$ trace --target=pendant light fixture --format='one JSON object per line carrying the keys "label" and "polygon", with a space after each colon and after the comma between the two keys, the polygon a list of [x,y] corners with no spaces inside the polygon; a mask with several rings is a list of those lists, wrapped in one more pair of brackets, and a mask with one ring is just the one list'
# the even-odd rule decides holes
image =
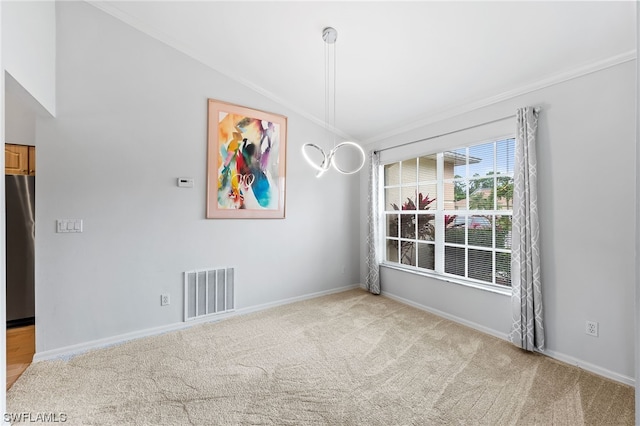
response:
{"label": "pendant light fixture", "polygon": [[[320,177],[333,166],[335,170],[343,174],[354,174],[361,170],[365,163],[365,153],[362,147],[355,142],[349,141],[345,141],[336,145],[334,132],[334,145],[330,152],[326,153],[320,146],[312,143],[307,143],[302,146],[302,154],[311,167],[318,171],[315,177]],[[336,103],[335,96],[336,61],[335,44],[337,37],[337,31],[331,27],[323,28],[322,37],[325,43],[325,129],[329,120],[331,120],[332,129],[335,133],[335,107]],[[356,150],[361,158],[361,160],[358,167],[352,170],[342,168],[337,164],[335,159],[338,152],[342,152],[349,147]],[[322,159],[319,164],[310,159],[309,152],[310,147],[316,150],[321,154]],[[333,70],[330,69],[330,56],[333,56]]]}

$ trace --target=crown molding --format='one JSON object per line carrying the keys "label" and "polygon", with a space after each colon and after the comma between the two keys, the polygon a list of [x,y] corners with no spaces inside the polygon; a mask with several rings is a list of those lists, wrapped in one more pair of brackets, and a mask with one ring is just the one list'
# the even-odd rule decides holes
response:
{"label": "crown molding", "polygon": [[394,136],[483,108],[506,100],[606,69],[636,59],[636,51],[632,50],[607,58],[593,62],[565,71],[557,73],[490,97],[464,102],[440,112],[424,114],[420,119],[402,123],[398,123],[386,131],[378,132],[375,136],[358,141],[346,133],[330,125],[296,105],[253,83],[226,71],[207,61],[205,56],[156,28],[145,24],[119,9],[112,1],[108,3],[100,0],[84,0],[89,4],[123,22],[137,30],[169,46],[212,69],[226,77],[279,104],[330,132],[347,140],[358,142],[368,145]]}
{"label": "crown molding", "polygon": [[436,114],[429,114],[420,119],[405,123],[399,123],[387,131],[379,133],[375,136],[364,140],[362,144],[369,144],[448,119],[476,110],[535,91],[574,79],[624,63],[636,60],[636,50],[631,50],[599,61],[589,63],[576,68],[558,73],[552,75],[491,97],[463,103]]}
{"label": "crown molding", "polygon": [[300,115],[329,132],[346,140],[358,142],[354,138],[304,110],[296,105],[280,97],[258,85],[224,70],[206,60],[206,55],[201,54],[187,45],[173,38],[157,28],[147,25],[118,8],[113,2],[108,3],[100,0],[85,0],[85,2],[121,21],[135,29],[171,47],[224,76],[281,105],[295,113]]}

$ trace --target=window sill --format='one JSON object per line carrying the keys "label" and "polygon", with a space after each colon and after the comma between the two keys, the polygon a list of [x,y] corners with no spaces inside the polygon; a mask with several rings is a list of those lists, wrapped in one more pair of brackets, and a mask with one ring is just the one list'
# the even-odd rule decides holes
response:
{"label": "window sill", "polygon": [[507,296],[512,296],[512,287],[501,287],[493,285],[480,283],[463,279],[459,279],[430,272],[411,268],[412,267],[400,266],[396,264],[382,262],[380,266],[391,269],[427,277],[438,280],[486,291]]}

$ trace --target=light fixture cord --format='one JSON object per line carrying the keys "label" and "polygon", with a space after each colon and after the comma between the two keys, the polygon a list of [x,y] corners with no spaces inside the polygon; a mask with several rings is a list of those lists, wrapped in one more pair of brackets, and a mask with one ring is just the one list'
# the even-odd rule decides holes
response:
{"label": "light fixture cord", "polygon": [[335,135],[336,124],[336,43],[329,43],[325,40],[325,50],[324,48],[325,58],[324,76],[325,82],[325,131],[333,140],[333,147],[336,148],[336,133]]}
{"label": "light fixture cord", "polygon": [[325,132],[328,137],[330,134],[329,124],[330,116],[330,109],[329,104],[330,100],[329,79],[329,45],[325,40],[324,53],[324,103],[325,108],[324,113],[324,118]]}
{"label": "light fixture cord", "polygon": [[336,68],[336,60],[337,56],[336,51],[336,42],[332,43],[333,51],[333,108],[332,125],[333,129],[332,129],[334,145],[334,149],[336,146],[336,75],[337,77]]}

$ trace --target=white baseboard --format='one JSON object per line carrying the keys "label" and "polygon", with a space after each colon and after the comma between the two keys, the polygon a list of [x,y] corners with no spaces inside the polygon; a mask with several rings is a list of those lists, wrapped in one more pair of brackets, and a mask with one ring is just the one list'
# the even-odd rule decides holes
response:
{"label": "white baseboard", "polygon": [[[559,361],[569,364],[598,375],[631,386],[635,386],[635,379],[579,359],[562,353],[546,349],[544,352],[538,352],[543,355],[548,356]],[[482,332],[499,338],[504,340],[508,340],[507,334],[476,323],[412,301],[383,291],[381,295],[405,304],[425,311],[461,324]]]}
{"label": "white baseboard", "polygon": [[[117,345],[135,339],[156,335],[188,328],[201,323],[216,322],[235,316],[252,313],[283,305],[358,288],[366,289],[362,284],[355,284],[280,300],[263,304],[243,308],[216,316],[141,330],[51,350],[34,354],[33,362],[37,362],[54,359],[69,358],[91,350]],[[507,341],[507,334],[459,317],[383,291],[381,295],[413,307],[417,308],[501,339]],[[550,350],[545,350],[542,354],[593,373],[630,386],[635,386],[635,379],[598,366],[571,356]]]}
{"label": "white baseboard", "polygon": [[33,358],[33,362],[37,362],[54,359],[69,358],[91,350],[117,345],[135,339],[152,336],[188,328],[198,324],[220,321],[235,316],[247,314],[287,304],[353,289],[359,288],[359,284],[356,284],[308,294],[244,308],[214,316],[207,317],[186,322],[174,323],[162,326],[136,331],[105,338],[36,353]]}
{"label": "white baseboard", "polygon": [[404,304],[408,305],[444,318],[469,327],[482,332],[499,338],[503,340],[507,340],[507,334],[487,327],[454,315],[429,307],[395,295],[382,290],[381,295],[397,301]]}
{"label": "white baseboard", "polygon": [[623,375],[607,369],[568,355],[551,350],[545,349],[545,351],[540,353],[548,356],[564,363],[569,364],[598,375],[615,381],[635,387],[635,379],[631,377]]}
{"label": "white baseboard", "polygon": [[282,300],[240,309],[235,312],[242,314],[246,314],[263,310],[283,305],[305,300],[327,295],[346,291],[354,289],[359,288],[359,284],[352,285],[340,287],[334,289],[317,292],[301,296],[298,296]]}

